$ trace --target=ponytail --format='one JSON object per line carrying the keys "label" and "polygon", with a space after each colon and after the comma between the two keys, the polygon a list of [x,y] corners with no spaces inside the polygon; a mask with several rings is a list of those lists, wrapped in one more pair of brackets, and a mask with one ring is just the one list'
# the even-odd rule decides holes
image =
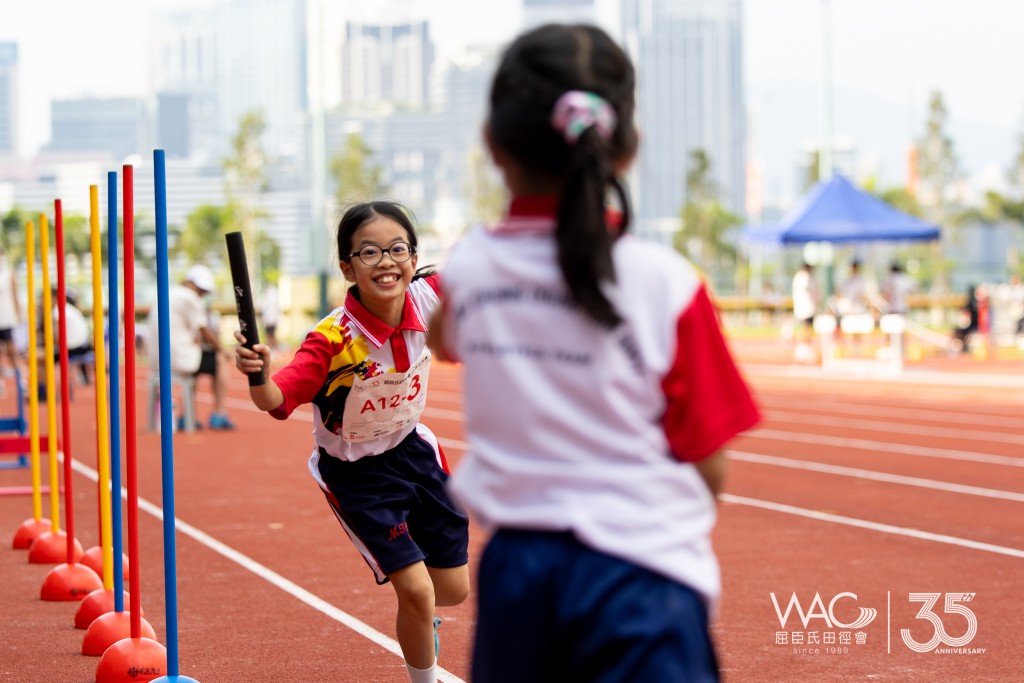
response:
{"label": "ponytail", "polygon": [[605,202],[606,188],[616,180],[605,142],[594,127],[582,133],[574,145],[564,179],[565,183],[559,208],[556,236],[559,264],[566,284],[575,303],[595,322],[609,328],[616,326],[622,319],[601,288],[603,282],[616,280],[611,248],[614,240],[606,220]]}

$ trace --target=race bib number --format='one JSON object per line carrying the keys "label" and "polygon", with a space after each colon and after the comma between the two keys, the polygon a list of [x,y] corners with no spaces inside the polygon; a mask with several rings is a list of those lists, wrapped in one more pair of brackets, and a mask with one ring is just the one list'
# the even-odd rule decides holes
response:
{"label": "race bib number", "polygon": [[385,373],[368,379],[356,378],[346,400],[341,434],[346,442],[360,442],[374,440],[396,432],[417,421],[424,410],[431,355],[426,350],[406,373]]}

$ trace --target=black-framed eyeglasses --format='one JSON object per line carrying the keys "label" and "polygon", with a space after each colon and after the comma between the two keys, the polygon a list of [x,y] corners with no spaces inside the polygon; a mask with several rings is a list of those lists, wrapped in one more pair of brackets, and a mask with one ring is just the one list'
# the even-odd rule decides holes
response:
{"label": "black-framed eyeglasses", "polygon": [[359,250],[348,255],[350,259],[357,256],[364,265],[371,266],[378,265],[382,260],[385,253],[387,253],[395,263],[403,263],[409,260],[415,252],[415,248],[406,242],[397,242],[385,249],[372,245],[366,245]]}

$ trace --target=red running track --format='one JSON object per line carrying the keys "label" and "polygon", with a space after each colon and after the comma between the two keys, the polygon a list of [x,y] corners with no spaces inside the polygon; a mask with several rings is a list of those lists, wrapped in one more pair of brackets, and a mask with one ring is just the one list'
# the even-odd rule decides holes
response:
{"label": "red running track", "polygon": [[[1020,593],[1024,562],[1024,382],[1014,386],[1012,373],[974,375],[982,366],[959,366],[907,373],[900,381],[828,379],[819,372],[792,373],[782,366],[745,366],[767,418],[758,428],[729,444],[733,462],[714,540],[722,565],[724,592],[714,630],[726,681],[1024,681],[1020,641],[1024,626]],[[201,681],[365,681],[404,683],[408,678],[392,637],[395,608],[391,587],[379,587],[338,526],[306,470],[311,424],[308,410],[281,424],[251,409],[242,377],[234,378],[229,401],[238,431],[180,434],[175,437],[180,671]],[[72,628],[76,604],[42,602],[37,595],[49,567],[28,564],[25,551],[0,550],[0,593],[4,618],[0,630],[0,682],[92,681],[97,660],[79,655],[83,632]],[[144,432],[139,436],[141,599],[159,638],[165,636],[161,522],[159,435]],[[95,431],[91,387],[76,387],[73,408],[77,529],[86,548],[96,543]],[[457,367],[436,366],[425,421],[440,437],[455,468],[464,451]],[[444,681],[467,680],[473,613],[472,599],[462,607],[440,609]],[[936,623],[916,616],[923,603],[911,601],[911,593],[939,593],[934,617],[950,642],[968,633],[968,608],[978,626],[970,642],[955,649],[942,644],[923,654],[909,649],[900,632],[907,628],[911,639],[923,644],[936,633]],[[32,511],[28,495],[0,496],[0,528],[10,535]],[[28,469],[2,469],[0,487],[30,484]],[[772,602],[773,592],[783,614],[794,593],[808,619],[806,627],[793,607],[784,626]],[[876,610],[870,624],[848,629],[862,609]],[[200,388],[200,417],[208,418],[211,397]],[[471,562],[478,557],[482,536],[472,533]],[[972,595],[944,611],[946,595]]]}

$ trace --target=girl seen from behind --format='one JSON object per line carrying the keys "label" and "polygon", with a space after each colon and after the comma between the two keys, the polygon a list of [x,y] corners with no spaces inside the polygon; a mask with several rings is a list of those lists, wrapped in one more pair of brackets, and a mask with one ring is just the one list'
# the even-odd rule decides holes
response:
{"label": "girl seen from behind", "polygon": [[629,206],[622,178],[638,150],[638,134],[633,122],[635,77],[629,58],[602,30],[587,25],[548,25],[521,35],[505,52],[493,80],[484,138],[512,196],[507,215],[496,225],[471,231],[450,253],[442,281],[445,304],[431,326],[431,345],[462,365],[469,450],[451,481],[452,492],[491,534],[480,564],[473,680],[495,683],[518,681],[714,681],[719,675],[707,624],[720,590],[719,570],[709,541],[725,467],[723,444],[759,420],[757,409],[731,358],[706,291],[692,266],[672,250],[629,236]]}

